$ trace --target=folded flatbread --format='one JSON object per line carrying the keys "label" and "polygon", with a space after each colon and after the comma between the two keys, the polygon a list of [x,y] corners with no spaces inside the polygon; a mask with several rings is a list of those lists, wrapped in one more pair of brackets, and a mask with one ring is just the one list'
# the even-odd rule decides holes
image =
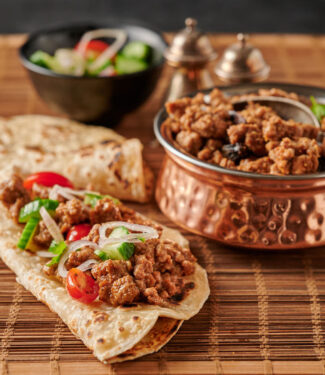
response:
{"label": "folded flatbread", "polygon": [[126,139],[110,129],[96,126],[88,126],[66,119],[36,115],[25,115],[6,119],[0,118],[0,175],[2,179],[9,176],[13,170],[24,176],[28,173],[44,170],[61,173],[69,177],[77,188],[87,188],[109,194],[121,199],[133,201],[144,202],[149,201],[153,188],[153,174],[143,160],[142,151],[143,146],[138,139]]}
{"label": "folded flatbread", "polygon": [[[209,288],[206,271],[195,262],[194,272],[184,277],[185,282],[192,285],[187,296],[174,305],[162,306],[141,302],[135,304],[115,307],[99,301],[86,305],[72,298],[67,291],[64,285],[57,280],[46,275],[42,270],[45,260],[36,255],[32,255],[28,252],[18,249],[16,245],[22,231],[22,226],[9,219],[7,209],[1,202],[0,207],[0,226],[1,230],[0,243],[0,255],[6,265],[14,271],[17,276],[17,281],[44,303],[54,312],[58,314],[76,336],[81,339],[100,361],[112,363],[136,358],[157,351],[171,339],[183,322],[198,313],[209,295]],[[170,240],[184,248],[188,248],[188,241],[176,230],[162,227],[160,241]],[[156,226],[155,223],[139,214],[135,214],[137,219]]]}

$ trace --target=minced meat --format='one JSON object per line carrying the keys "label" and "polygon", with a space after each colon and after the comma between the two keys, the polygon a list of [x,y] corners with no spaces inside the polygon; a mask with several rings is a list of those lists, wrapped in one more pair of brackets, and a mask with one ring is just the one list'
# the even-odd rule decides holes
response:
{"label": "minced meat", "polygon": [[90,212],[90,220],[92,224],[101,223],[111,221],[120,221],[122,218],[119,208],[110,198],[106,197],[105,198],[98,200],[95,207]]}
{"label": "minced meat", "polygon": [[95,254],[94,253],[94,249],[90,247],[86,246],[79,250],[72,252],[69,256],[65,264],[66,269],[69,270],[69,269],[77,267],[89,259],[93,259],[100,260],[100,258]]}
{"label": "minced meat", "polygon": [[92,274],[99,284],[99,298],[113,305],[128,304],[139,301],[143,301],[156,305],[166,306],[170,303],[175,303],[183,298],[187,294],[188,286],[184,282],[183,277],[194,273],[195,258],[191,253],[189,249],[184,249],[176,243],[168,240],[162,241],[154,239],[136,245],[134,254],[130,261],[114,260],[108,260],[98,264],[92,268]]}
{"label": "minced meat", "polygon": [[[169,116],[164,124],[169,131],[176,145],[182,150],[206,162],[215,164],[222,167],[257,173],[282,175],[314,173],[324,169],[325,163],[319,163],[320,158],[325,158],[325,142],[321,142],[324,137],[320,129],[311,124],[304,124],[296,122],[292,119],[286,120],[282,118],[270,107],[261,105],[255,102],[249,102],[244,109],[235,111],[233,104],[236,100],[252,98],[261,95],[286,97],[295,100],[307,103],[302,97],[294,93],[287,93],[280,89],[261,90],[257,93],[231,97],[225,97],[220,90],[214,89],[208,96],[200,93],[192,98],[184,98],[165,104]],[[302,152],[297,150],[297,142],[303,142],[306,146]],[[286,138],[292,142],[289,148]],[[314,143],[318,142],[318,152]],[[325,122],[321,128],[325,128]]]}
{"label": "minced meat", "polygon": [[1,183],[0,188],[0,200],[9,210],[11,217],[18,222],[19,213],[21,208],[30,201],[30,197],[27,191],[24,187],[22,178],[16,174],[12,174],[11,178]]}
{"label": "minced meat", "polygon": [[43,220],[41,220],[39,224],[38,230],[36,234],[34,235],[33,240],[36,244],[45,249],[47,249],[50,245],[52,241],[52,237],[47,228]]}
{"label": "minced meat", "polygon": [[62,233],[68,232],[72,226],[78,224],[83,223],[89,221],[89,208],[82,202],[79,199],[76,198],[69,200],[65,203],[60,203],[55,212],[55,217],[58,223]]}

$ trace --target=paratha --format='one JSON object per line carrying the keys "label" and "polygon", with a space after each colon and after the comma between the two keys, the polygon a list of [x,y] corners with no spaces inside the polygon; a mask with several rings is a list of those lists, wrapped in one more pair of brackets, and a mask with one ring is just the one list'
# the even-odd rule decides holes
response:
{"label": "paratha", "polygon": [[143,146],[138,139],[126,139],[110,129],[104,127],[84,125],[67,119],[37,115],[26,115],[13,117],[9,119],[0,118],[0,175],[2,179],[9,176],[14,170],[24,176],[29,173],[45,170],[61,173],[68,176],[78,188],[88,188],[110,194],[118,198],[132,201],[145,202],[149,200],[152,194],[153,186],[153,174],[143,159],[142,152]]}
{"label": "paratha", "polygon": [[[0,196],[2,203],[0,207],[0,226],[1,230],[0,243],[0,255],[3,260],[17,275],[17,281],[43,302],[53,311],[58,314],[76,336],[82,340],[98,359],[104,362],[116,362],[132,359],[156,351],[168,342],[181,326],[183,320],[189,319],[199,311],[208,297],[209,289],[206,271],[198,265],[188,249],[188,242],[178,231],[161,226],[149,219],[129,209],[120,203],[115,203],[109,198],[100,198],[89,212],[89,218],[93,217],[91,211],[109,206],[120,211],[118,217],[124,225],[139,225],[150,228],[151,233],[159,233],[158,237],[145,240],[141,237],[147,233],[129,233],[136,235],[139,240],[135,242],[135,250],[131,260],[99,260],[89,271],[101,286],[102,274],[98,279],[93,269],[97,267],[100,271],[107,263],[123,262],[132,268],[130,273],[115,280],[108,294],[104,294],[105,299],[101,298],[101,289],[99,289],[99,298],[88,304],[82,303],[70,295],[60,274],[44,273],[44,266],[47,260],[30,251],[17,249],[17,244],[23,227],[8,217],[8,206],[3,193],[4,183],[1,187]],[[151,300],[146,291],[157,287],[141,289],[143,279],[137,273],[146,260],[140,256],[146,257],[152,251],[156,269],[149,274],[175,283],[170,287],[181,288],[182,292],[172,292],[162,282],[157,297],[162,299]],[[135,295],[134,300],[125,303],[119,302],[114,305],[113,292],[114,283],[132,276],[141,293]],[[66,209],[72,200],[65,199],[60,203],[53,216],[63,232],[58,209]],[[90,234],[96,227],[97,235],[101,232],[101,228],[112,222],[96,223],[87,238],[92,238]],[[67,269],[72,256],[80,250],[79,255],[88,245],[73,251],[64,263]],[[174,258],[167,259],[166,255],[174,254]],[[186,266],[189,272],[182,270]],[[153,273],[158,272],[160,276]],[[125,292],[122,297],[128,294]],[[100,239],[96,241],[100,244]]]}

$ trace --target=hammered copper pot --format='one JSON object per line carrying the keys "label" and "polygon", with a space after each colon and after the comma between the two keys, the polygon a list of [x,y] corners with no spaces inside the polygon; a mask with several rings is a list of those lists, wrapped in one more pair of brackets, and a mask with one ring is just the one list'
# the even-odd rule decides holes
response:
{"label": "hammered copper pot", "polygon": [[[229,245],[244,247],[266,249],[292,249],[319,246],[325,244],[325,173],[321,173],[298,176],[284,176],[264,175],[228,169],[204,162],[183,153],[174,147],[168,133],[161,125],[166,117],[166,113],[163,109],[157,116],[155,122],[155,132],[158,139],[165,149],[166,153],[157,183],[156,192],[156,199],[160,208],[165,215],[182,227],[192,232],[211,238]],[[279,87],[279,84],[256,84],[249,86],[252,90],[257,87]],[[302,86],[289,86],[290,91],[301,93],[297,88]],[[325,91],[317,88],[325,97]],[[241,88],[246,86],[237,86]]]}

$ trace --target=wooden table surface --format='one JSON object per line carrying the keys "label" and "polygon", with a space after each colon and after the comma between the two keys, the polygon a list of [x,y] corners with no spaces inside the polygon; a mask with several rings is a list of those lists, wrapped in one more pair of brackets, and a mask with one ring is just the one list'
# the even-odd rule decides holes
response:
{"label": "wooden table surface", "polygon": [[[0,366],[2,374],[100,375],[105,374],[313,374],[325,374],[325,256],[324,249],[275,253],[231,249],[192,234],[186,233],[201,264],[207,269],[212,292],[209,300],[198,315],[185,323],[173,340],[158,353],[131,362],[106,366],[97,361],[83,344],[75,338],[60,319],[15,282],[15,275],[0,262],[0,337],[1,341]],[[251,42],[261,49],[272,69],[270,80],[303,84],[325,85],[325,36],[289,35],[252,35]],[[38,98],[18,60],[17,49],[26,37],[22,35],[0,36],[0,116],[10,116],[20,114],[54,114]],[[153,138],[152,120],[160,105],[169,81],[170,71],[166,68],[154,94],[148,102],[137,111],[125,117],[116,130],[128,137],[139,136],[145,145],[145,157],[157,175],[164,152]],[[153,202],[147,205],[133,205],[140,211],[166,224],[172,225],[159,211]],[[211,40],[219,53],[234,40],[234,35],[212,35]]]}

